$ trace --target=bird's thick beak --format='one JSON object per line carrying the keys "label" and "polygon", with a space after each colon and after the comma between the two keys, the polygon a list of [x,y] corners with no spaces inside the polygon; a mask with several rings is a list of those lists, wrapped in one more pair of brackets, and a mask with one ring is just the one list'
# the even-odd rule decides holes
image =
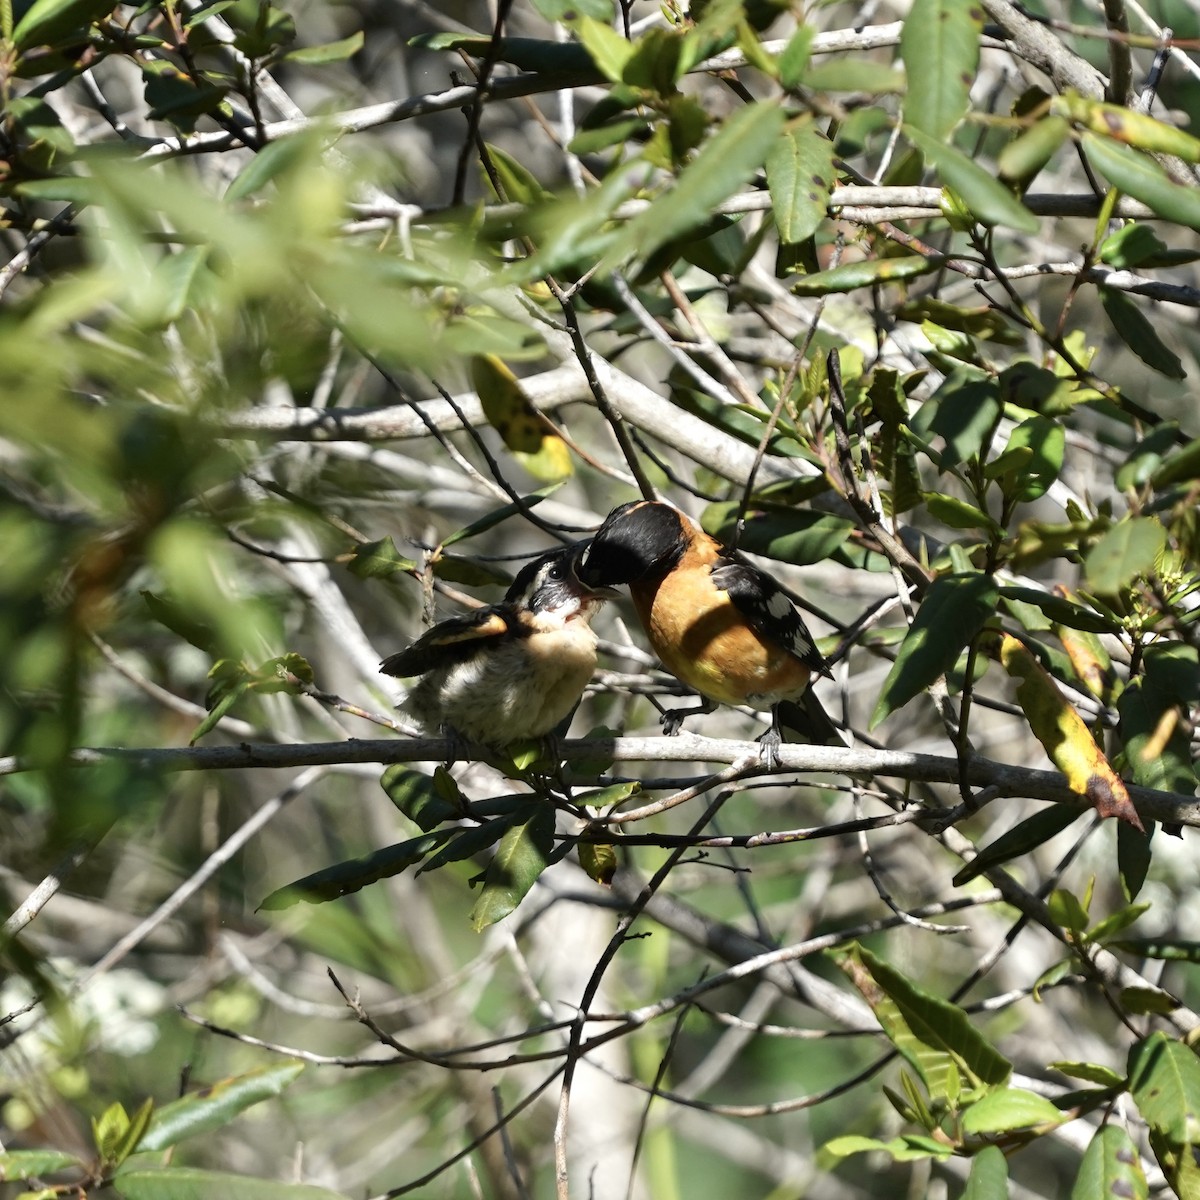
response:
{"label": "bird's thick beak", "polygon": [[573,579],[585,591],[593,596],[605,599],[615,599],[618,595],[616,588],[610,584],[602,581],[601,574],[597,569],[595,564],[590,563],[589,558],[593,543],[589,542],[584,544],[579,553],[575,556],[572,566]]}

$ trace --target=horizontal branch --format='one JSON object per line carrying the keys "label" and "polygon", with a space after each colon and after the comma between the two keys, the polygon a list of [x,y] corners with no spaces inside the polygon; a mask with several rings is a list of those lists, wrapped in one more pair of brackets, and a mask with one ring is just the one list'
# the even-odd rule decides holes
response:
{"label": "horizontal branch", "polygon": [[[286,744],[242,742],[236,745],[181,748],[79,748],[68,759],[71,766],[84,767],[120,761],[162,772],[264,768],[277,769],[323,765],[453,761],[460,752],[449,740],[411,738]],[[780,771],[892,777],[916,782],[958,784],[962,775],[957,758],[904,751],[784,744],[779,751]],[[762,750],[757,742],[709,738],[685,733],[672,737],[643,737],[563,741],[558,750],[566,763],[609,758],[614,762],[686,762],[730,764],[758,760]],[[977,756],[966,763],[965,782],[974,787],[997,789],[1001,794],[1080,806],[1087,802],[1057,772],[1001,763]],[[1128,789],[1142,818],[1200,828],[1200,801],[1196,797],[1130,785]],[[0,759],[0,776],[34,770],[39,764],[16,756]],[[746,773],[767,774],[765,765]]]}
{"label": "horizontal branch", "polygon": [[[418,402],[424,421],[409,402],[376,408],[321,409],[272,406],[219,415],[210,425],[220,436],[270,438],[275,440],[368,442],[428,437],[430,425],[444,432],[460,429],[463,423],[452,405],[438,398]],[[646,385],[596,355],[592,356],[592,365],[614,409],[632,425],[734,483],[744,483],[749,476],[755,456],[754,448],[681,409]],[[541,332],[548,349],[563,360],[563,366],[521,379],[521,388],[536,407],[550,412],[568,403],[592,399],[584,370],[575,360],[568,336],[550,327]],[[760,466],[759,476],[767,481],[813,475],[817,469],[801,459],[791,459],[785,464],[769,459]],[[454,402],[469,425],[488,423],[476,393],[458,395]]]}

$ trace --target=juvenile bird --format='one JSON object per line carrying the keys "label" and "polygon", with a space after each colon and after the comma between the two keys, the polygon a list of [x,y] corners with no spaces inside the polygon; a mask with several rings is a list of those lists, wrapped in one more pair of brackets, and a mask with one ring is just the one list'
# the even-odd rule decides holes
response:
{"label": "juvenile bird", "polygon": [[547,734],[572,712],[596,666],[596,638],[588,623],[612,590],[583,586],[576,572],[581,543],[545,554],[522,567],[502,602],[437,624],[406,649],[383,660],[380,671],[399,677],[422,676],[401,706],[429,733],[447,729],[473,742],[495,746]]}
{"label": "juvenile bird", "polygon": [[666,669],[702,696],[701,706],[665,712],[661,721],[667,734],[676,734],[685,715],[712,711],[718,703],[772,709],[772,727],[762,740],[770,761],[777,765],[781,722],[818,734],[814,740],[838,739],[827,716],[798,705],[814,673],[829,676],[829,668],[790,598],[769,575],[737,557],[676,508],[663,502],[637,501],[614,508],[580,556],[579,575],[585,586],[628,585],[637,612],[651,644]]}

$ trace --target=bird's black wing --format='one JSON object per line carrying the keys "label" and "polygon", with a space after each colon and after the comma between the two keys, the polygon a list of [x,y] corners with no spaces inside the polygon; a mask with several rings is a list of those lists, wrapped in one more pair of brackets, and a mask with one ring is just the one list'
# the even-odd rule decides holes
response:
{"label": "bird's black wing", "polygon": [[723,558],[711,571],[712,582],[721,590],[725,591],[759,637],[776,643],[786,648],[798,659],[818,674],[829,675],[829,665],[816,647],[815,642],[793,602],[771,577],[751,564]]}
{"label": "bird's black wing", "polygon": [[436,625],[405,649],[386,658],[380,665],[381,672],[398,677],[418,676],[439,667],[447,667],[466,660],[479,651],[496,643],[519,626],[514,609],[504,604],[483,607],[468,615],[450,618]]}

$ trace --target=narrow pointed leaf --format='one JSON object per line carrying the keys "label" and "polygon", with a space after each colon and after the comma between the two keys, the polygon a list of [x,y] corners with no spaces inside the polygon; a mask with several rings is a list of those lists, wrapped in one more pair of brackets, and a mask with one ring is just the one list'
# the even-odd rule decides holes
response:
{"label": "narrow pointed leaf", "polygon": [[943,184],[954,192],[973,217],[986,226],[1004,226],[1025,233],[1036,233],[1039,227],[1038,219],[991,173],[948,144],[906,125],[903,132],[935,168]]}
{"label": "narrow pointed leaf", "polygon": [[833,145],[810,117],[783,132],[766,159],[767,180],[780,239],[784,244],[798,244],[811,237],[825,218],[830,192],[834,184]]}
{"label": "narrow pointed leaf", "polygon": [[471,925],[478,932],[502,919],[515,909],[548,865],[553,846],[554,808],[543,801],[529,805],[526,819],[507,830],[484,877],[482,894],[470,914]]}
{"label": "narrow pointed leaf", "polygon": [[901,646],[895,662],[886,678],[870,721],[872,729],[894,711],[907,703],[951,668],[962,651],[996,610],[999,593],[994,578],[979,573],[941,576],[931,585]]}
{"label": "narrow pointed leaf", "polygon": [[299,902],[322,903],[348,895],[382,879],[391,877],[421,861],[456,833],[455,828],[450,827],[383,848],[369,855],[342,862],[313,873],[274,891],[264,898],[259,907],[268,911],[286,908]]}
{"label": "narrow pointed leaf", "polygon": [[244,1110],[264,1100],[280,1095],[303,1072],[305,1064],[292,1058],[225,1079],[164,1106],[155,1113],[148,1130],[137,1145],[138,1152],[164,1150],[189,1137],[211,1132],[224,1126]]}
{"label": "narrow pointed leaf", "polygon": [[785,117],[780,105],[764,102],[746,106],[733,114],[679,175],[673,186],[628,224],[605,257],[605,265],[612,266],[635,254],[643,262],[659,247],[709,222],[716,206],[743,186],[763,164],[782,132]]}
{"label": "narrow pointed leaf", "polygon": [[1081,810],[1065,805],[1052,805],[1037,812],[1008,831],[982,850],[954,876],[952,882],[954,886],[961,886],[995,866],[999,866],[1036,849],[1065,829],[1082,815]]}
{"label": "narrow pointed leaf", "polygon": [[1008,1183],[1007,1160],[998,1146],[990,1145],[983,1148],[972,1160],[971,1169],[967,1184],[962,1196],[962,1200],[1008,1200]]}
{"label": "narrow pointed leaf", "polygon": [[1121,340],[1149,367],[1169,379],[1183,379],[1187,374],[1179,357],[1163,343],[1142,305],[1136,303],[1123,292],[1101,286],[1099,290],[1102,307]]}
{"label": "narrow pointed leaf", "polygon": [[1026,1089],[1001,1087],[994,1089],[964,1110],[961,1117],[963,1130],[970,1135],[999,1133],[1036,1126],[1061,1123],[1070,1118],[1061,1113],[1048,1099]]}
{"label": "narrow pointed leaf", "polygon": [[1153,1130],[1173,1146],[1192,1146],[1200,1143],[1200,1062],[1194,1050],[1160,1031],[1137,1043],[1129,1050],[1128,1065],[1130,1090],[1141,1114]]}
{"label": "narrow pointed leaf", "polygon": [[126,1200],[219,1200],[347,1200],[343,1194],[313,1185],[281,1182],[218,1171],[187,1167],[171,1167],[157,1170],[138,1170],[117,1174],[113,1184],[115,1192]]}
{"label": "narrow pointed leaf", "polygon": [[1149,1194],[1148,1183],[1141,1165],[1139,1152],[1126,1131],[1119,1123],[1105,1125],[1095,1133],[1083,1157],[1076,1180],[1071,1192],[1071,1200],[1106,1200],[1117,1197],[1123,1200],[1146,1200]]}
{"label": "narrow pointed leaf", "polygon": [[1200,230],[1200,189],[1175,183],[1152,158],[1136,149],[1086,131],[1081,138],[1088,161],[1103,174],[1114,187],[1149,206],[1158,216]]}
{"label": "narrow pointed leaf", "polygon": [[934,138],[945,139],[965,114],[968,106],[970,88],[978,68],[980,39],[983,23],[983,10],[976,0],[914,0],[904,23],[900,44],[900,55],[906,67],[907,86],[903,109],[904,122]]}

